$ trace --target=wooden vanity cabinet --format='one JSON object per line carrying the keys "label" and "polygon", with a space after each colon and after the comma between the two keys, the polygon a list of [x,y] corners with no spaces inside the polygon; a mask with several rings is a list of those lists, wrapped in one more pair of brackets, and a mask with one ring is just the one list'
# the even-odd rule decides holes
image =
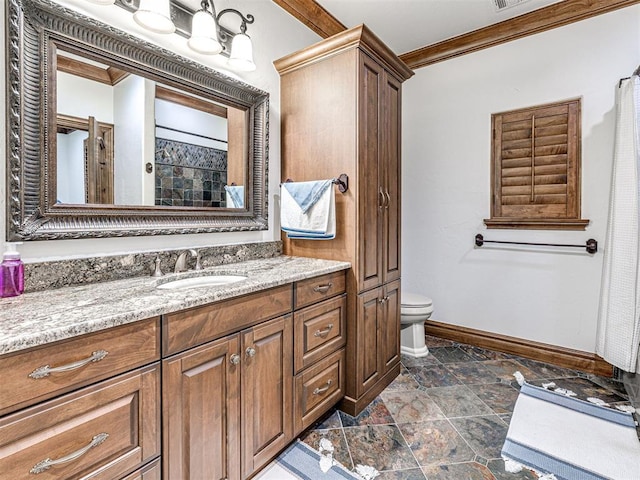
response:
{"label": "wooden vanity cabinet", "polygon": [[92,383],[158,360],[160,356],[160,336],[159,317],[150,319],[50,344],[0,357],[0,370],[2,377],[0,384],[0,415],[6,414]]}
{"label": "wooden vanity cabinet", "polygon": [[286,315],[171,357],[163,361],[164,447],[164,478],[188,479],[231,480],[247,478],[264,466],[293,440],[292,389],[293,375],[292,348],[292,315]]}
{"label": "wooden vanity cabinet", "polygon": [[[365,26],[361,25],[273,62],[281,77],[282,159],[282,180],[305,181],[334,178],[343,173],[349,175],[349,190],[343,194],[336,189],[336,238],[329,241],[294,240],[283,237],[283,251],[289,255],[348,261],[353,265],[347,276],[348,308],[346,360],[346,396],[340,407],[352,416],[358,413],[397,376],[400,370],[398,332],[393,331],[399,323],[399,313],[388,309],[387,314],[371,319],[371,298],[384,299],[389,284],[400,280],[401,146],[401,84],[414,73]],[[381,331],[391,335],[380,342]],[[379,357],[395,360],[379,362]]]}
{"label": "wooden vanity cabinet", "polygon": [[[305,428],[336,404],[344,395],[344,352],[346,320],[345,272],[341,271],[253,294],[164,316],[163,332],[176,332],[176,338],[164,338],[165,351],[182,350],[163,359],[163,478],[189,479],[236,480],[248,478],[265,466]],[[211,341],[201,345],[203,330]],[[231,323],[236,324],[236,331],[229,333]]]}
{"label": "wooden vanity cabinet", "polygon": [[242,333],[242,354],[241,426],[243,469],[243,478],[247,478],[264,466],[293,440],[293,342],[292,315],[287,315],[252,328]]}
{"label": "wooden vanity cabinet", "polygon": [[163,319],[163,352],[168,357],[163,360],[163,469],[165,478],[188,479],[235,480],[246,478],[266,464],[292,440],[292,383],[293,379],[292,284],[166,315]]}
{"label": "wooden vanity cabinet", "polygon": [[158,397],[160,385],[160,367],[156,364],[97,384],[5,417],[0,420],[0,477],[14,480],[37,478],[50,479],[65,479],[88,478],[104,480],[118,479],[160,454],[160,414]]}
{"label": "wooden vanity cabinet", "polygon": [[[0,407],[5,414],[0,417],[0,478],[31,479],[39,469],[38,478],[62,480],[82,478],[136,480],[244,480],[261,470],[302,431],[341,400],[345,390],[346,287],[344,270],[263,291],[149,319],[0,357],[0,366],[4,382],[0,386]],[[33,371],[46,371],[46,376],[29,377]]]}

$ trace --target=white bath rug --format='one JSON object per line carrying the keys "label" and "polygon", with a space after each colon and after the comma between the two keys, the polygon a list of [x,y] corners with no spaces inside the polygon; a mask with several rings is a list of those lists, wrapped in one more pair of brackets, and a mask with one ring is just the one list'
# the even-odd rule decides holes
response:
{"label": "white bath rug", "polygon": [[506,462],[505,467],[515,469],[517,464],[540,473],[545,479],[570,480],[599,480],[616,479],[623,480],[640,479],[640,442],[636,433],[635,422],[631,414],[567,396],[565,392],[552,391],[525,383],[521,388],[513,413],[506,439],[501,453]]}

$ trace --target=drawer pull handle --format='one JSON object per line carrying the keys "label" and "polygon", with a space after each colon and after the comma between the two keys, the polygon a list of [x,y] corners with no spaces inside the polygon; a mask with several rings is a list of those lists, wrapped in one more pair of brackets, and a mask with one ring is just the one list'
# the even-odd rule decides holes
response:
{"label": "drawer pull handle", "polygon": [[332,329],[334,325],[332,324],[328,324],[326,328],[323,330],[318,330],[314,333],[314,337],[322,337],[327,336]]}
{"label": "drawer pull handle", "polygon": [[87,445],[78,450],[56,460],[51,460],[49,457],[36,464],[30,471],[31,474],[39,474],[49,469],[54,466],[76,460],[85,454],[91,449],[100,445],[110,436],[106,433],[100,433],[92,438],[91,442]]}
{"label": "drawer pull handle", "polygon": [[313,392],[314,395],[317,395],[322,394],[328,391],[332,383],[332,381],[331,379],[326,382],[326,386],[321,388],[315,388]]}
{"label": "drawer pull handle", "polygon": [[90,363],[97,362],[105,358],[109,352],[102,350],[99,350],[92,352],[91,356],[85,359],[58,367],[50,367],[50,365],[45,365],[38,368],[28,375],[30,378],[37,379],[44,378],[53,373],[64,372],[71,371],[82,367]]}
{"label": "drawer pull handle", "polygon": [[319,285],[315,287],[314,287],[313,291],[319,293],[327,293],[329,289],[334,285],[332,284],[334,283],[330,282],[327,284],[323,285]]}

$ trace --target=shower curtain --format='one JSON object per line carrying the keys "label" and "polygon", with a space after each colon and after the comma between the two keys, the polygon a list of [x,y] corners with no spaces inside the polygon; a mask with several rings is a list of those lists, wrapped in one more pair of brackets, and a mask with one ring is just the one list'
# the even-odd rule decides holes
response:
{"label": "shower curtain", "polygon": [[616,130],[612,181],[604,260],[598,327],[596,352],[608,362],[627,372],[635,372],[640,340],[640,260],[639,181],[640,139],[639,135],[640,111],[640,77],[635,74],[629,79],[622,80],[618,90]]}

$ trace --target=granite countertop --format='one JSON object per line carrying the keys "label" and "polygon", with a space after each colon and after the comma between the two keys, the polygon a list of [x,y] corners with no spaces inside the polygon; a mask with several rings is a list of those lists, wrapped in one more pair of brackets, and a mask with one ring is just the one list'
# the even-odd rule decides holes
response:
{"label": "granite countertop", "polygon": [[[351,264],[344,262],[299,257],[279,256],[218,266],[195,272],[191,271],[179,274],[169,274],[159,278],[141,277],[27,293],[17,297],[0,299],[0,355],[117,326],[160,315],[210,303],[345,269]],[[247,280],[222,286],[194,288],[185,290],[160,290],[155,286],[173,279],[201,276],[206,273],[241,275],[248,276]]]}

